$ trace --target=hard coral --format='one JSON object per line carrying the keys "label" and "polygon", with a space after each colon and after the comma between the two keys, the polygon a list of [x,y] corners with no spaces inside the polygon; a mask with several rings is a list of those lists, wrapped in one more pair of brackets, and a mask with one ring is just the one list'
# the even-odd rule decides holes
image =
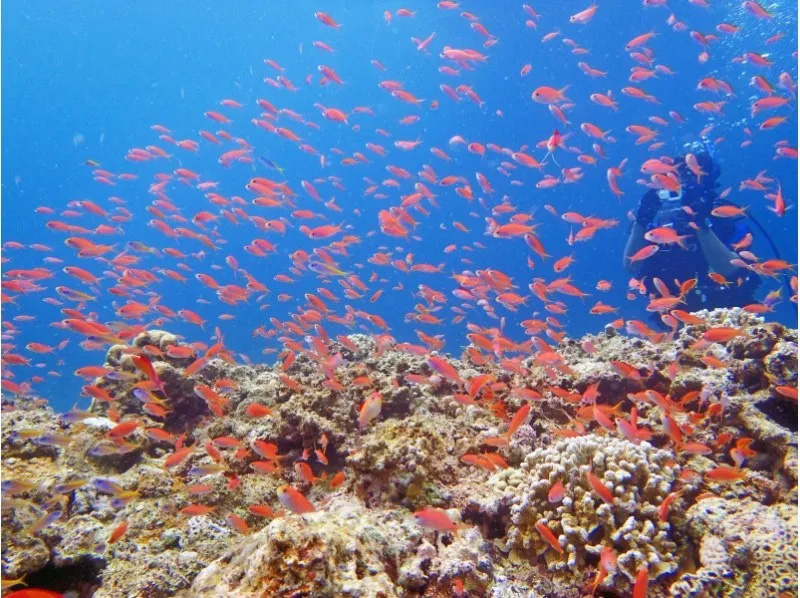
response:
{"label": "hard coral", "polygon": [[670,588],[672,598],[686,598],[710,595],[728,598],[736,596],[779,596],[783,591],[796,596],[798,591],[797,572],[798,562],[797,539],[797,509],[795,505],[785,504],[766,506],[750,500],[727,500],[720,498],[709,498],[696,503],[687,512],[690,534],[700,544],[699,554],[701,567],[694,572],[682,575]]}
{"label": "hard coral", "polygon": [[197,598],[223,596],[230,598],[254,598],[264,596],[284,597],[302,595],[319,597],[358,596],[392,597],[401,595],[401,589],[395,585],[404,560],[413,557],[415,544],[423,533],[399,511],[368,510],[353,498],[339,497],[330,502],[324,510],[300,516],[290,515],[279,519],[234,547],[198,575],[188,595]]}
{"label": "hard coral", "polygon": [[[500,502],[511,504],[510,524],[505,540],[506,547],[529,557],[544,555],[549,570],[566,585],[581,580],[588,569],[593,567],[602,548],[607,545],[616,553],[618,566],[615,574],[610,574],[602,586],[628,592],[639,568],[647,563],[651,579],[678,569],[679,555],[670,524],[659,520],[658,507],[672,489],[678,472],[668,451],[658,450],[646,443],[637,446],[626,440],[589,435],[560,441],[547,448],[539,448],[529,454],[519,469],[507,469],[496,474],[488,481],[502,497]],[[593,472],[614,495],[613,504],[606,504],[587,481],[587,472]],[[553,549],[536,528],[536,523],[543,523],[554,533],[563,549],[563,555]],[[552,503],[548,498],[549,489],[560,480],[567,489],[562,500]]]}

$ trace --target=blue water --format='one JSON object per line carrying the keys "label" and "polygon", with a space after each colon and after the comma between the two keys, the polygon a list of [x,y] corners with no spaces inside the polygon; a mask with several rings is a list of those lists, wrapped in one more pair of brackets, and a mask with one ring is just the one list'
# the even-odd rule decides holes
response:
{"label": "blue water", "polygon": [[[513,277],[520,294],[535,276],[551,281],[553,260],[534,258],[521,239],[503,240],[483,235],[488,212],[476,202],[468,203],[452,190],[426,183],[438,196],[429,216],[413,212],[420,240],[387,237],[378,231],[377,211],[399,204],[399,197],[412,192],[416,177],[399,188],[381,187],[385,200],[363,195],[366,176],[380,185],[389,163],[417,173],[425,162],[435,169],[437,176],[464,175],[478,197],[477,171],[487,176],[495,191],[484,196],[490,209],[506,194],[520,212],[533,214],[543,246],[556,258],[574,254],[575,264],[565,272],[589,296],[585,300],[555,295],[568,305],[568,313],[556,316],[574,337],[599,328],[616,317],[645,319],[645,299],[625,299],[629,277],[621,267],[630,211],[635,209],[644,188],[636,184],[640,163],[651,157],[677,154],[702,128],[714,123],[722,187],[768,229],[783,258],[797,264],[797,209],[778,219],[759,192],[737,190],[762,169],[780,184],[788,204],[797,205],[796,160],[773,160],[774,143],[786,138],[796,148],[797,114],[794,100],[789,107],[749,117],[749,103],[759,95],[748,84],[751,76],[763,74],[774,86],[784,70],[796,81],[797,7],[790,3],[775,4],[772,21],[758,21],[734,2],[714,2],[711,9],[673,1],[675,16],[689,26],[683,33],[664,24],[671,11],[604,2],[589,25],[569,25],[569,17],[589,2],[533,3],[542,16],[535,31],[519,4],[462,2],[500,42],[489,48],[458,11],[444,11],[427,1],[413,18],[394,17],[389,26],[382,13],[401,4],[305,2],[3,3],[2,16],[2,242],[43,243],[53,250],[4,249],[5,270],[46,265],[56,273],[42,283],[48,289],[4,305],[3,323],[13,322],[15,334],[6,329],[6,349],[32,358],[32,367],[12,366],[13,381],[43,378],[32,386],[60,411],[78,401],[82,382],[72,371],[103,362],[103,351],[83,351],[77,334],[50,326],[64,317],[56,306],[42,302],[57,285],[90,291],[60,269],[77,264],[100,277],[108,264],[78,257],[63,243],[68,234],[47,230],[43,224],[52,218],[92,228],[106,221],[89,213],[77,218],[33,213],[36,206],[50,206],[59,213],[71,200],[90,199],[110,211],[112,195],[126,200],[132,221],[123,223],[124,235],[93,237],[96,243],[116,243],[120,252],[128,241],[204,254],[184,260],[193,269],[182,284],[162,276],[150,289],[175,311],[188,307],[208,320],[203,331],[178,319],[162,326],[188,339],[209,342],[216,324],[222,328],[227,346],[253,360],[273,359],[261,350],[278,345],[251,334],[272,316],[284,321],[322,284],[311,274],[283,285],[272,277],[288,273],[290,251],[312,249],[326,242],[310,242],[296,227],[283,237],[221,219],[215,225],[227,243],[214,253],[191,239],[169,240],[146,224],[153,216],[145,210],[154,197],[146,192],[155,175],[183,167],[219,183],[218,193],[253,198],[244,186],[254,176],[282,179],[260,162],[234,164],[228,170],[216,163],[220,153],[237,147],[231,141],[215,147],[200,138],[199,131],[224,129],[254,146],[253,156],[266,157],[283,168],[299,207],[326,214],[330,222],[353,225],[346,233],[360,236],[341,267],[357,274],[370,287],[362,299],[331,304],[342,315],[344,303],[380,315],[398,340],[419,342],[413,330],[442,335],[454,354],[464,345],[465,323],[499,324],[475,308],[457,325],[449,308],[462,303],[451,295],[454,271],[496,268]],[[454,137],[526,150],[541,160],[546,151],[533,147],[557,128],[590,155],[592,141],[577,128],[585,121],[611,131],[618,143],[604,143],[607,160],[583,166],[584,179],[541,191],[533,187],[542,175],[520,167],[507,179],[495,169],[503,159],[489,149],[482,159],[447,141]],[[235,308],[218,302],[212,289],[201,286],[192,276],[199,271],[238,285],[224,258],[230,255],[270,289],[269,309],[260,310],[254,296]],[[252,126],[259,97],[320,124],[318,131],[283,116],[279,121],[327,156],[327,167],[291,142]],[[675,74],[638,83],[627,82],[632,61],[623,50],[634,35],[652,30],[659,34],[647,45]],[[550,214],[543,206],[550,203],[558,212],[575,212],[620,221],[619,227],[599,231],[591,242],[565,243],[572,227]],[[403,322],[420,298],[411,295],[421,283],[448,297],[440,326]],[[571,125],[565,128],[530,98],[533,88],[569,86]],[[393,260],[413,252],[413,263],[445,264],[442,274],[407,274],[366,261],[380,246],[394,250]],[[490,56],[455,78],[436,69],[450,63],[437,56],[443,47],[474,48]],[[219,213],[204,192],[173,182],[165,192],[188,219],[201,209]],[[515,314],[496,304],[507,336],[524,340],[519,321],[550,316],[534,296]],[[743,27],[711,44],[709,62],[698,64],[701,47],[689,38],[688,29],[708,34],[723,20]],[[101,322],[119,321],[113,311],[126,300],[106,292],[114,283],[106,277],[91,310]],[[314,183],[325,201],[335,197],[342,214],[327,210],[304,193],[299,181],[334,175],[340,177],[344,192],[328,183]],[[659,129],[665,146],[655,153],[624,131],[632,123]],[[348,125],[326,121],[313,106],[315,102],[347,111],[368,105],[377,115],[351,114]],[[127,150],[154,143],[174,156],[141,164],[123,160]],[[175,139],[197,139],[202,149],[196,155],[159,140],[150,126],[158,122],[172,130]],[[376,85],[384,79],[402,81],[406,90],[426,101],[418,108],[396,100]],[[116,174],[127,172],[140,176],[110,188],[94,181],[87,159]],[[438,89],[443,82],[454,87],[465,82],[486,102],[481,108],[466,98],[457,104]],[[285,67],[297,93],[273,88],[262,81],[278,74],[262,61],[271,57]],[[723,97],[694,89],[701,77],[714,76],[732,84],[736,97]],[[607,168],[629,158],[619,184],[625,193],[619,203],[605,183]],[[257,259],[242,249],[257,236],[277,244],[279,254]],[[768,54],[775,64],[769,68],[731,62],[734,57],[750,51]],[[786,290],[771,319],[794,325],[796,313]],[[331,148],[365,153],[371,163],[344,167]],[[70,338],[67,348],[52,355],[35,355],[24,346],[33,341],[53,345]],[[134,267],[176,269],[177,259],[136,254],[143,260]],[[589,102],[589,94],[614,89],[618,113]],[[693,109],[693,103],[726,100],[723,117],[712,118]],[[626,97],[618,91],[624,86],[639,86],[660,99],[660,105]],[[320,86],[317,64],[331,65],[346,84]],[[648,121],[653,114],[669,120],[668,111],[677,110],[688,122],[664,129]],[[763,235],[756,228],[752,250],[762,260],[774,257]],[[598,300],[621,309],[617,315],[590,316],[589,309]],[[289,217],[290,210],[244,207],[250,213],[268,218]],[[789,121],[770,131],[759,131],[757,125],[769,116],[784,115]],[[318,22],[313,13],[323,9],[343,25],[337,31]],[[220,110],[234,121],[225,127],[203,117],[204,111]],[[428,56],[409,39],[436,33]],[[582,60],[608,76],[593,80],[575,66]],[[764,280],[756,295],[760,300],[786,280]],[[416,150],[404,152],[393,147],[394,140],[423,140]],[[575,155],[558,150],[556,159],[563,166],[579,166]],[[365,150],[365,142],[379,143],[389,150],[387,159]],[[564,36],[589,49],[589,55],[572,55]],[[452,242],[460,247],[480,242],[487,248],[442,253]],[[429,152],[431,146],[445,150],[454,160],[447,164]],[[241,110],[221,107],[219,101],[231,97],[244,105]],[[407,114],[421,116],[420,122],[406,127],[397,122]],[[743,126],[753,130],[752,145],[742,149]],[[333,55],[311,46],[320,39],[337,50]],[[603,278],[614,284],[607,294],[593,288]],[[764,40],[781,30],[786,36],[770,46]],[[347,332],[333,323],[323,323],[330,334]],[[559,29],[562,35],[544,44],[544,34]],[[60,257],[64,264],[43,264],[44,256]],[[384,288],[383,297],[370,304],[370,294]],[[458,220],[471,230],[464,234],[452,226]],[[234,321],[218,321],[219,314],[234,313]],[[382,127],[393,134],[386,139],[373,131]],[[529,62],[533,70],[526,78],[519,70]],[[387,69],[384,73],[369,63],[378,59]],[[278,302],[277,294],[289,293],[292,301]],[[342,297],[336,279],[328,287]],[[551,162],[543,172],[560,172]]]}

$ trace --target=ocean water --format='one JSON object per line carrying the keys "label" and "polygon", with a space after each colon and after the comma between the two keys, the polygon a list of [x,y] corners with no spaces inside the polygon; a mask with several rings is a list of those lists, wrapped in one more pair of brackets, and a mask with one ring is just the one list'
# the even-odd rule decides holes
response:
{"label": "ocean water", "polygon": [[[771,3],[772,19],[757,19],[738,2],[670,2],[668,7],[602,2],[589,24],[571,24],[568,17],[588,7],[588,2],[531,3],[540,18],[532,18],[519,3],[462,2],[455,11],[420,2],[410,17],[397,16],[400,3],[244,2],[4,3],[2,7],[2,221],[4,292],[14,300],[3,304],[4,352],[30,358],[30,366],[4,365],[4,379],[30,383],[33,395],[48,399],[57,410],[88,404],[74,370],[103,362],[105,348],[82,347],[85,336],[57,326],[64,308],[76,308],[97,322],[162,328],[208,345],[218,325],[229,348],[253,361],[273,361],[281,343],[252,333],[255,329],[274,330],[270,317],[283,322],[308,308],[304,295],[324,286],[340,298],[328,306],[343,317],[346,305],[383,317],[396,340],[421,344],[415,331],[441,336],[447,352],[458,354],[466,344],[467,325],[502,327],[505,337],[524,342],[523,320],[555,317],[571,338],[600,329],[617,318],[648,320],[646,295],[627,299],[629,275],[621,266],[630,218],[646,188],[636,182],[645,159],[680,155],[684,143],[698,139],[705,128],[721,167],[720,188],[762,225],[781,257],[797,268],[797,161],[775,157],[776,143],[797,148],[797,101],[777,83],[782,72],[797,80],[797,9],[794,3]],[[454,272],[496,269],[511,277],[527,303],[510,312],[490,292],[486,306],[454,297]],[[188,238],[169,239],[148,224],[156,196],[148,190],[160,173],[172,176],[163,193],[189,223],[163,219],[168,225],[203,232],[190,220],[205,210],[219,217],[205,226],[217,249]],[[290,253],[324,248],[344,234],[359,237],[343,256],[332,253],[339,267],[365,284],[354,299],[345,297],[341,282],[352,278],[291,272]],[[81,258],[64,241],[72,235],[115,246],[105,260],[127,251],[140,259],[133,267],[152,271],[158,279],[145,287],[116,285],[119,294],[109,292],[125,268],[92,258]],[[566,137],[565,144],[597,159],[595,165],[579,162],[577,153],[559,148],[540,171],[520,166],[506,175],[497,170],[511,157],[488,149],[482,158],[451,138],[525,151],[542,162],[547,149],[535,147],[556,130]],[[286,234],[260,230],[239,216],[234,226],[192,181],[179,182],[179,168],[192,170],[224,197],[242,196],[246,215],[286,221]],[[436,194],[436,206],[423,199],[424,212],[408,210],[417,224],[405,239],[381,232],[377,213],[398,205],[422,181]],[[228,255],[271,291],[250,293],[247,302],[230,307],[193,277],[199,273],[211,275],[221,284],[247,284],[225,263]],[[306,223],[294,217],[285,196],[281,208],[254,207],[247,183],[258,176],[289,185],[297,208],[326,216]],[[550,258],[542,259],[519,237],[504,239],[485,234],[487,216],[505,224],[513,214],[527,214]],[[549,282],[564,275],[588,297],[551,296],[565,304],[565,313],[553,314],[527,289],[534,277]],[[206,322],[203,328],[152,310],[138,319],[123,319],[114,312],[128,301],[149,302],[156,294],[160,305],[197,312]],[[794,326],[797,313],[784,271],[777,278],[763,277],[754,299],[782,288],[781,300],[767,318]],[[299,150],[298,144],[254,125],[260,97],[284,112],[274,123],[293,131],[326,158]],[[436,324],[408,321],[424,284],[446,296]],[[36,291],[24,294],[6,288],[9,270],[46,267],[54,274]],[[559,218],[567,211],[620,222],[570,246],[566,239],[582,227]],[[568,89],[567,126],[530,96],[540,86]],[[751,103],[764,95],[749,84],[754,75],[764,76],[788,105],[750,117]],[[460,176],[471,186],[473,201],[417,176],[424,163],[432,165],[437,177]],[[780,218],[763,192],[739,188],[764,170],[769,193],[779,184],[789,210]],[[367,261],[379,250],[407,264],[443,264],[440,273],[407,272]],[[120,228],[115,234],[69,234],[46,228],[51,219],[92,229],[104,223]],[[624,48],[633,37],[653,31],[656,35],[646,43],[653,64],[637,63]],[[131,219],[116,223],[69,202],[90,200],[114,216],[121,206],[112,197],[123,199]],[[541,190],[535,186],[546,174],[561,177],[563,168],[581,167],[581,180]],[[606,158],[598,157],[580,123],[594,123],[617,141],[600,143]],[[776,257],[763,231],[752,223],[754,240],[750,249],[761,262]],[[445,47],[476,50],[487,58],[462,64],[439,57]],[[343,224],[342,235],[311,241],[298,227]],[[156,144],[172,157],[126,161],[128,150]],[[359,317],[353,329],[323,320],[327,333],[383,332]],[[377,84],[394,80],[421,101],[418,106],[400,101]],[[63,285],[96,296],[83,307],[58,295],[54,287]],[[126,249],[132,241],[160,250],[171,246],[188,255],[181,259]],[[196,140],[200,150],[188,151],[160,138],[153,124],[166,126],[175,140]],[[652,142],[638,145],[625,127],[641,124],[659,132]],[[625,194],[618,200],[607,185],[607,169],[628,160],[617,182]],[[439,87],[469,85],[483,102],[479,105],[462,93],[457,103]],[[266,257],[255,257],[243,248],[257,237],[278,247]],[[705,76],[727,81],[734,94],[696,89]],[[263,60],[276,60],[297,91],[264,83],[280,74]],[[611,90],[620,107],[617,112],[590,101],[589,95]],[[211,144],[199,131],[224,131],[246,141]],[[61,269],[78,265],[102,280],[89,286]],[[252,150],[226,168],[217,161],[221,153],[244,146]],[[314,103],[349,113],[347,124],[324,119]],[[471,11],[497,42],[489,45],[460,12]],[[622,87],[637,86],[658,99],[657,104],[623,95]],[[325,203],[334,198],[339,212],[311,198],[300,182],[311,181]],[[635,66],[653,69],[656,76],[632,84],[627,80]],[[747,52],[765,55],[772,64],[766,68],[736,59]],[[345,83],[321,82],[320,64],[331,67]],[[721,114],[701,113],[694,104],[725,101]],[[55,347],[68,340],[65,347],[43,355],[25,348],[32,342]],[[558,275],[552,268],[556,259],[572,255],[575,263]],[[589,313],[598,300],[619,310],[602,316]],[[317,11],[329,13],[341,26],[333,29],[314,18]],[[717,37],[705,49],[689,35],[693,31]],[[576,65],[582,61],[608,74],[590,78]],[[408,170],[413,178],[403,180],[386,171],[388,164]],[[760,130],[760,124],[773,115],[787,118],[775,128]],[[362,151],[369,162],[344,165],[341,159]],[[222,125],[203,116],[217,110],[233,122]],[[181,284],[159,271],[164,268],[181,272],[188,280]],[[425,53],[410,40],[435,34]],[[484,174],[494,191],[482,192],[475,173]],[[386,158],[365,149],[368,142],[386,147]],[[421,142],[406,152],[393,145],[396,140]],[[493,215],[506,196],[514,212]],[[718,32],[721,22],[740,28],[736,35]],[[105,183],[96,179],[96,167],[114,174]],[[439,147],[452,158],[446,162],[429,151]],[[241,109],[219,105],[224,98],[242,103]],[[608,293],[595,289],[600,279],[612,283]],[[365,194],[372,180],[383,198]],[[459,69],[457,76],[440,72],[442,65]],[[315,40],[330,45],[332,53],[314,47]],[[352,113],[357,106],[368,107],[374,114]],[[274,280],[280,274],[292,276],[292,284]],[[672,14],[685,30],[666,23]],[[654,116],[667,120],[667,127],[649,121]],[[682,125],[669,116],[670,110],[683,116]],[[285,110],[302,115],[297,123]],[[399,123],[412,114],[418,122]]]}

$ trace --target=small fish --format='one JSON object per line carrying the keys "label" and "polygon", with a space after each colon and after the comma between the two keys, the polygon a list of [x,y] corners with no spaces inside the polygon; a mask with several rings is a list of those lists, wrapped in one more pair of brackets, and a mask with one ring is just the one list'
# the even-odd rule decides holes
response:
{"label": "small fish", "polygon": [[20,532],[24,535],[32,535],[37,533],[52,523],[59,519],[62,515],[62,511],[57,509],[51,512],[46,512],[25,528]]}
{"label": "small fish", "polygon": [[256,504],[258,505],[251,505],[248,510],[251,514],[262,517],[274,518],[278,516],[269,505],[262,505]]}
{"label": "small fish", "polygon": [[330,487],[332,490],[335,489],[344,483],[345,479],[345,475],[344,471],[340,471],[330,479]]}
{"label": "small fish", "polygon": [[263,156],[259,156],[258,159],[262,164],[270,169],[278,172],[282,177],[284,174],[284,168],[279,166],[271,160]]}
{"label": "small fish", "polygon": [[565,495],[565,489],[564,485],[560,479],[552,485],[548,493],[548,502],[555,504],[560,503],[563,499]]}
{"label": "small fish", "polygon": [[59,416],[62,421],[69,423],[75,423],[83,420],[92,416],[91,412],[79,410],[73,407],[69,412],[64,413]]}
{"label": "small fish", "polygon": [[649,573],[647,565],[645,563],[638,571],[635,580],[633,590],[632,598],[646,598],[649,581]]}
{"label": "small fish", "polygon": [[0,482],[0,490],[4,496],[13,496],[25,492],[29,492],[37,487],[33,484],[19,480],[7,479]]}
{"label": "small fish", "polygon": [[27,575],[27,573],[18,578],[14,579],[2,579],[1,582],[2,586],[2,590],[5,590],[17,585],[26,585],[24,580]]}
{"label": "small fish", "polygon": [[598,586],[603,582],[603,581],[609,573],[613,573],[616,569],[617,565],[616,560],[616,556],[612,548],[608,546],[604,546],[601,550],[600,560],[598,568],[598,572],[591,586],[593,596]]}
{"label": "small fish", "polygon": [[53,487],[53,492],[56,494],[66,494],[78,489],[84,486],[89,483],[89,479],[80,479],[76,480],[73,480],[69,482],[61,483]]}
{"label": "small fish", "polygon": [[453,532],[460,526],[450,518],[446,511],[436,508],[426,508],[413,513],[414,518],[418,525],[440,532]]}
{"label": "small fish", "polygon": [[133,500],[139,497],[138,491],[132,490],[127,491],[123,491],[117,494],[110,502],[111,506],[116,509],[120,509],[122,508]]}
{"label": "small fish", "polygon": [[248,525],[244,519],[238,515],[234,513],[229,513],[226,517],[226,519],[231,526],[239,533],[243,535],[248,535],[251,531]]}
{"label": "small fish", "polygon": [[312,512],[315,510],[313,506],[304,495],[294,488],[287,485],[282,485],[277,490],[278,499],[285,508],[297,514],[303,514]]}
{"label": "small fish", "polygon": [[295,471],[300,479],[305,483],[313,485],[317,480],[313,473],[310,466],[304,462],[296,462],[294,466]]}
{"label": "small fish", "polygon": [[134,431],[141,425],[140,422],[131,420],[131,421],[122,422],[117,425],[108,431],[108,436],[112,438],[121,438],[126,436],[130,434]]}
{"label": "small fish", "polygon": [[587,470],[586,475],[587,480],[593,491],[606,503],[610,505],[614,503],[614,496],[604,483],[591,471]]}
{"label": "small fish", "polygon": [[113,544],[117,542],[127,531],[129,527],[128,521],[123,521],[114,529],[110,535],[108,540],[108,544]]}
{"label": "small fish", "polygon": [[681,490],[678,490],[667,495],[659,506],[658,510],[658,514],[659,520],[663,522],[667,521],[669,509],[671,505],[681,494]]}
{"label": "small fish", "polygon": [[176,451],[169,455],[165,460],[163,466],[168,469],[177,466],[181,463],[194,451],[194,447],[190,447],[178,448],[176,446]]}
{"label": "small fish", "polygon": [[544,540],[554,549],[560,554],[563,554],[564,550],[557,538],[544,521],[538,521],[535,526],[537,530]]}
{"label": "small fish", "polygon": [[214,511],[215,507],[211,506],[195,504],[190,504],[179,511],[181,515],[188,516],[199,516],[208,514]]}
{"label": "small fish", "polygon": [[457,369],[444,359],[436,355],[432,355],[427,358],[427,363],[430,368],[445,378],[459,384],[463,382]]}
{"label": "small fish", "polygon": [[382,403],[382,394],[376,391],[370,394],[370,396],[365,399],[359,411],[358,420],[359,430],[363,430],[366,426],[380,414]]}
{"label": "small fish", "polygon": [[193,477],[198,476],[202,476],[211,475],[227,471],[227,466],[218,464],[210,464],[206,465],[201,465],[195,466],[189,469],[188,475]]}
{"label": "small fish", "polygon": [[798,400],[798,390],[796,387],[784,386],[776,386],[774,388],[775,392],[784,397],[797,402]]}
{"label": "small fish", "polygon": [[719,327],[711,328],[704,332],[701,338],[707,341],[712,342],[720,343],[724,344],[737,337],[746,337],[749,335],[743,328]]}
{"label": "small fish", "polygon": [[746,472],[738,468],[727,466],[718,466],[708,471],[705,475],[706,480],[721,482],[733,482],[746,479]]}
{"label": "small fish", "polygon": [[101,443],[91,448],[88,452],[89,455],[96,457],[104,457],[114,455],[121,455],[129,453],[141,448],[140,445],[122,442],[116,443],[107,442],[105,443]]}
{"label": "small fish", "polygon": [[531,404],[526,402],[514,415],[511,420],[505,437],[510,440],[516,432],[526,421],[531,409]]}
{"label": "small fish", "polygon": [[96,478],[91,482],[97,491],[102,493],[116,495],[123,492],[123,488],[116,483],[110,480],[102,478]]}

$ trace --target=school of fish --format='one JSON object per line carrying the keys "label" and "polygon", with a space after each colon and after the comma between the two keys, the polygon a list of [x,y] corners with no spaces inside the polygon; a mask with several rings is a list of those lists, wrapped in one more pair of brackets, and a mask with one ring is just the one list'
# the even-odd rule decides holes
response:
{"label": "school of fish", "polygon": [[[493,62],[490,49],[503,41],[490,32],[496,17],[487,5],[472,14],[456,1],[385,11],[383,26],[402,24],[396,42],[424,55],[442,80],[439,91],[407,85],[402,69],[367,53],[358,68],[371,70],[376,85],[363,91],[363,106],[336,106],[336,91],[352,75],[336,56],[347,26],[334,11],[297,15],[307,23],[301,66],[282,66],[293,54],[263,58],[263,93],[252,103],[231,94],[202,114],[207,129],[188,133],[160,123],[124,156],[86,161],[97,186],[96,197],[30,207],[42,228],[41,244],[15,243],[11,229],[3,245],[2,394],[33,399],[43,378],[63,376],[65,363],[84,362],[73,373],[86,381],[82,393],[117,423],[93,450],[97,455],[126,453],[143,441],[173,445],[163,462],[168,472],[196,451],[206,451],[215,463],[190,470],[189,476],[224,474],[234,490],[240,480],[226,468],[226,458],[249,459],[254,474],[281,475],[277,444],[219,436],[204,447],[184,445],[187,431],[175,435],[158,425],[170,411],[170,397],[152,362],[165,354],[158,346],[128,347],[138,373],[132,374],[98,364],[110,344],[125,344],[147,330],[190,325],[193,338],[166,350],[167,357],[190,359],[183,373],[190,380],[213,359],[251,363],[254,349],[279,357],[285,388],[301,393],[301,386],[286,373],[299,354],[313,359],[332,393],[345,390],[336,373],[342,358],[329,350],[333,340],[349,348],[353,331],[372,335],[378,343],[425,357],[430,371],[409,374],[417,384],[441,379],[455,385],[459,403],[484,406],[508,421],[504,435],[484,440],[490,451],[462,456],[463,464],[491,471],[507,465],[499,452],[528,419],[532,403],[548,392],[582,408],[567,436],[593,424],[638,443],[654,432],[638,425],[635,406],[628,415],[601,401],[595,387],[579,393],[555,386],[539,389],[509,386],[498,379],[501,372],[525,375],[528,356],[555,376],[571,374],[559,350],[573,311],[604,317],[598,322],[657,343],[672,339],[681,326],[704,325],[703,319],[680,308],[698,280],[653,280],[659,295],[648,295],[641,279],[628,281],[629,306],[606,304],[602,297],[616,281],[573,279],[569,267],[601,247],[603,231],[631,221],[636,200],[649,188],[681,190],[674,162],[676,130],[720,144],[739,144],[743,164],[749,164],[748,149],[759,135],[774,137],[774,160],[796,160],[796,51],[790,56],[767,53],[787,32],[777,26],[776,8],[745,0],[712,31],[693,30],[692,11],[714,9],[715,2],[647,0],[624,9],[643,12],[654,28],[625,32],[616,57],[591,56],[592,22],[597,12],[619,8],[603,2],[584,7],[563,22],[550,19],[546,2],[517,6],[516,25],[529,31],[532,45],[562,43],[566,73],[538,75],[536,59],[511,69]],[[530,142],[509,148],[493,141],[494,125],[487,125],[483,139],[464,139],[455,121],[450,139],[426,139],[425,121],[446,120],[449,104],[473,102],[476,117],[502,122],[503,109],[469,81],[479,69],[529,81]],[[731,482],[745,478],[751,438],[724,438],[714,448],[692,441],[693,428],[724,408],[695,391],[674,398],[646,388],[630,398],[661,410],[663,429],[676,451],[706,455],[731,447],[707,479]],[[753,254],[751,235],[734,246],[737,265],[764,279],[764,300],[741,307],[752,314],[768,314],[780,299],[797,302],[795,264]],[[748,203],[763,202],[775,219],[784,219],[792,206],[797,183],[743,168],[738,193]],[[742,47],[735,58],[749,86],[716,78],[716,47],[755,27],[769,32],[756,47]],[[551,189],[580,189],[587,170],[606,170],[607,189],[595,190],[597,217],[572,211]],[[271,504],[252,504],[250,513],[266,518],[314,511],[314,505],[296,488],[286,483]],[[694,114],[680,114],[646,89],[653,78],[673,78],[696,99]],[[744,336],[742,329],[710,326],[693,347],[708,368],[726,367],[709,348]],[[669,43],[695,55],[701,77],[691,86],[658,57]],[[121,417],[113,397],[96,379],[124,380],[142,404],[142,417]],[[381,416],[382,398],[365,375],[351,384],[366,391],[355,423],[361,431]],[[219,380],[213,387],[197,382],[193,389],[215,417],[225,417],[231,380]],[[326,460],[327,437],[292,466],[299,480],[313,484]],[[497,373],[465,379],[441,353],[446,342],[463,345],[471,363]],[[46,338],[16,345],[38,321],[31,308],[43,302],[61,311]],[[633,261],[649,259],[664,245],[684,243],[672,228],[651,229]],[[456,534],[462,525],[432,506],[412,514],[421,527]],[[138,496],[100,478],[90,481],[122,507]],[[194,483],[188,489],[199,501],[180,512],[188,517],[215,513],[201,498],[211,487]],[[630,123],[619,140],[601,125],[607,111],[624,113]],[[507,253],[524,256],[531,273],[525,281],[506,272]],[[570,79],[587,76],[597,83],[590,97],[571,97]],[[250,330],[251,347],[226,346],[227,329]],[[641,309],[661,315],[663,331],[624,314]],[[543,243],[540,227],[563,227],[566,243]],[[24,532],[34,534],[63,515],[55,506]],[[299,175],[291,163],[298,155],[314,156],[318,168]],[[618,70],[629,71],[628,85],[611,91],[603,79]],[[630,591],[635,598],[647,596],[648,572],[644,566]],[[622,378],[643,379],[638,368],[621,361],[612,364]],[[30,490],[21,479],[3,481],[5,498]],[[125,230],[143,220],[153,231],[145,243]],[[747,218],[746,208],[722,205],[713,216]],[[244,535],[251,529],[239,515],[221,513],[231,527]],[[603,553],[595,589],[614,564],[614,552]],[[222,170],[240,175],[240,185],[230,188],[214,180]],[[63,446],[70,437],[30,433],[31,440]],[[605,502],[615,499],[591,472],[586,479]],[[253,404],[246,410],[250,418],[272,417],[270,406]],[[8,595],[18,598],[56,596],[45,590],[23,589]],[[112,545],[127,533],[128,522],[119,520],[107,540]],[[468,210],[468,219],[452,220],[448,206],[457,202]],[[406,117],[387,119],[385,103],[404,107]],[[419,261],[415,255],[441,246],[439,260]],[[508,416],[503,396],[523,400],[523,406]],[[775,392],[796,402],[797,387],[777,386]],[[638,164],[628,158],[646,144],[650,157]],[[690,153],[685,163],[700,181],[705,176]],[[58,243],[73,251],[70,261],[54,256]],[[742,284],[712,271],[709,276],[720,285]],[[540,532],[557,552],[563,549],[545,526]],[[90,414],[76,407],[64,416],[75,422]],[[328,480],[332,491],[346,479],[340,470]],[[565,489],[555,485],[550,492],[555,501]],[[389,326],[403,312],[404,328]],[[460,339],[449,338],[456,325],[464,332]],[[396,164],[417,160],[416,171]],[[677,493],[664,500],[665,513]]]}

